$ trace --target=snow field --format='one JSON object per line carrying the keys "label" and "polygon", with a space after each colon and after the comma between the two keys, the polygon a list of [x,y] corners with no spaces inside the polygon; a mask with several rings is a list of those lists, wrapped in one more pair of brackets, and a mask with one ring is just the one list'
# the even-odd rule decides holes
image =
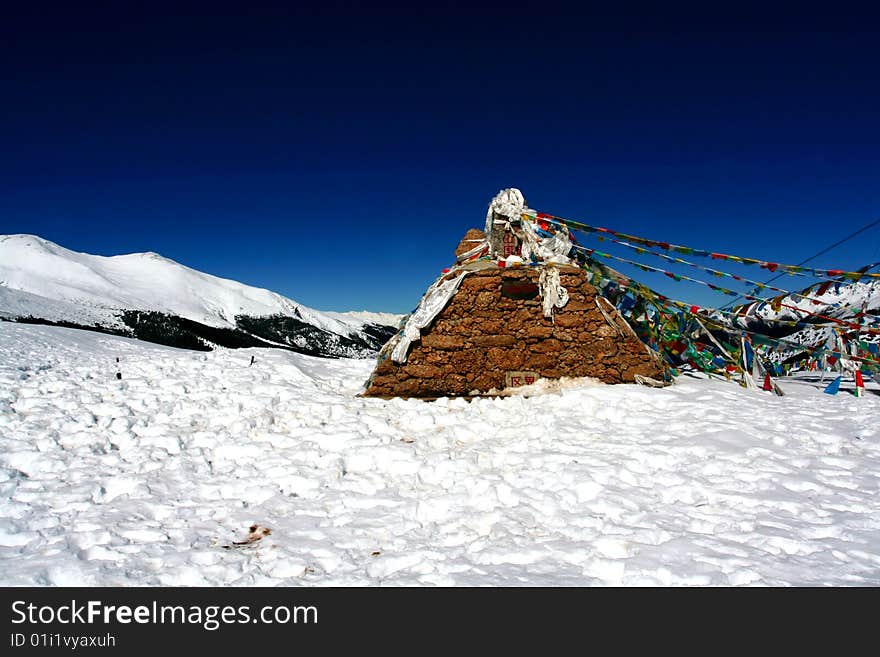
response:
{"label": "snow field", "polygon": [[[221,350],[200,354],[79,330],[0,323],[0,584],[14,585],[880,585],[880,386],[870,381],[865,397],[823,395],[817,381],[783,380],[787,396],[780,398],[703,377],[684,377],[668,389],[576,383],[563,390],[526,398],[421,401],[356,398],[374,363],[367,361],[318,359],[276,350]],[[222,548],[244,537],[255,522],[272,529],[272,534],[247,547]]]}

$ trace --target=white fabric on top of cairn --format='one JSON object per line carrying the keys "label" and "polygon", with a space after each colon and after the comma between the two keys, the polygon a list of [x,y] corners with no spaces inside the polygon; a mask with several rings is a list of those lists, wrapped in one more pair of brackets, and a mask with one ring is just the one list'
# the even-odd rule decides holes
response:
{"label": "white fabric on top of cairn", "polygon": [[[500,191],[493,199],[490,203],[487,213],[485,227],[485,234],[489,237],[495,223],[495,214],[514,220],[519,221],[526,207],[524,197],[521,191],[515,188],[509,188]],[[506,223],[506,221],[502,221],[498,223]]]}
{"label": "white fabric on top of cairn", "polygon": [[[527,263],[533,254],[538,260],[560,264],[566,264],[570,262],[568,255],[572,248],[572,244],[567,227],[558,225],[556,234],[549,237],[543,237],[538,234],[535,223],[537,218],[534,210],[529,209],[521,191],[515,188],[509,188],[500,191],[492,200],[487,211],[485,227],[485,234],[490,245],[492,241],[487,238],[495,225],[505,225],[511,222],[515,222],[520,225],[523,239],[522,256]],[[504,218],[497,220],[496,215]],[[490,255],[498,256],[497,252]]]}
{"label": "white fabric on top of cairn", "polygon": [[523,257],[527,262],[533,253],[540,260],[550,263],[563,264],[569,264],[571,260],[568,255],[572,248],[572,243],[567,228],[563,226],[559,227],[556,233],[550,237],[542,237],[537,234],[534,224],[530,221],[524,219],[522,225],[525,238],[522,249]]}

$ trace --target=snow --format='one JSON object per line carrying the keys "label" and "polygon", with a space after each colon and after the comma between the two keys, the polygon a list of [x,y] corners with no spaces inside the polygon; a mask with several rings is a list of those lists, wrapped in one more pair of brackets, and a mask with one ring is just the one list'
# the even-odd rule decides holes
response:
{"label": "snow", "polygon": [[[676,385],[660,389],[572,381],[499,399],[383,400],[356,397],[374,364],[370,361],[317,359],[279,350],[184,351],[93,332],[0,322],[0,554],[1,585],[665,585],[879,585],[880,577],[880,385],[868,380],[865,397],[825,395],[814,378],[782,379],[785,398],[699,375],[680,377]],[[256,523],[272,533],[244,547],[235,546]]]}
{"label": "snow", "polygon": [[0,316],[32,315],[55,321],[63,320],[89,324],[96,322],[115,324],[113,309],[156,311],[189,319],[211,326],[235,327],[235,315],[265,316],[279,314],[297,317],[321,329],[344,336],[353,336],[364,323],[363,319],[334,316],[311,309],[276,293],[197,271],[151,252],[106,257],[74,252],[36,235],[0,235]]}
{"label": "snow", "polygon": [[110,309],[73,303],[61,300],[55,300],[35,294],[16,289],[11,289],[0,284],[0,318],[14,319],[20,317],[31,317],[47,319],[56,322],[65,321],[87,326],[95,324],[100,324],[104,326],[121,328],[125,325],[118,319],[117,314]]}
{"label": "snow", "polygon": [[368,324],[374,324],[394,327],[398,327],[406,315],[381,312],[359,311],[336,312],[326,311],[322,313],[327,316],[352,326],[359,329]]}

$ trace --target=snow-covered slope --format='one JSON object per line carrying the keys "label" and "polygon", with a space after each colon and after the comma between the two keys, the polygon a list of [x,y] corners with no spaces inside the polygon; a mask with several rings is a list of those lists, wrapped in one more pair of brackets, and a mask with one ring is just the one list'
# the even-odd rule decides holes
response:
{"label": "snow-covered slope", "polygon": [[124,327],[115,312],[110,309],[49,298],[28,292],[6,287],[0,282],[0,319],[14,319],[20,317],[36,317],[59,322],[66,322],[84,325],[99,324],[111,327]]}
{"label": "snow-covered slope", "polygon": [[[869,379],[862,399],[851,395],[852,378],[838,396],[824,395],[816,378],[782,379],[784,398],[696,375],[665,389],[587,384],[528,398],[423,401],[365,399],[356,396],[373,365],[367,361],[319,359],[279,350],[191,352],[90,332],[0,322],[0,585],[305,585],[803,585],[880,586],[880,385]],[[247,547],[223,549],[245,537],[252,523],[271,528],[271,535]]]}
{"label": "snow-covered slope", "polygon": [[[0,235],[0,317],[35,317],[47,320],[117,328],[125,326],[119,311],[146,311],[189,320],[206,327],[239,329],[239,317],[260,318],[274,316],[291,318],[331,336],[325,342],[334,342],[333,335],[356,341],[365,340],[364,328],[386,319],[380,313],[372,318],[363,314],[325,313],[309,308],[276,293],[197,271],[154,253],[141,253],[108,257],[75,252],[33,235]],[[356,355],[357,348],[352,347],[330,355]]]}

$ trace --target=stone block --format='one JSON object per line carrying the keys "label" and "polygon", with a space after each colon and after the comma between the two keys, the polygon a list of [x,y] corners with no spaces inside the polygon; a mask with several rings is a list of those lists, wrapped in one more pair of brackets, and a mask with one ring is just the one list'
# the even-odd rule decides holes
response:
{"label": "stone block", "polygon": [[559,327],[566,328],[570,328],[582,326],[584,323],[585,318],[582,314],[566,313],[564,310],[554,314],[554,324]]}
{"label": "stone block", "polygon": [[525,327],[525,335],[530,338],[549,338],[553,332],[552,326],[538,325],[533,324]]}
{"label": "stone block", "polygon": [[472,337],[470,341],[475,345],[482,347],[511,347],[518,343],[513,336],[506,334],[499,334],[497,335],[480,335]]}
{"label": "stone block", "polygon": [[555,353],[560,352],[565,348],[562,342],[553,338],[549,338],[535,344],[531,347],[531,351],[537,353]]}
{"label": "stone block", "polygon": [[421,344],[427,347],[444,350],[461,348],[464,344],[464,340],[458,336],[441,335],[433,333],[430,333],[421,337]]}
{"label": "stone block", "polygon": [[411,365],[402,369],[411,376],[417,378],[435,378],[441,375],[442,371],[438,366],[424,364],[426,365]]}
{"label": "stone block", "polygon": [[485,240],[485,232],[476,228],[471,228],[466,233],[455,250],[455,256],[457,257],[465,253],[470,251],[479,245],[479,240]]}

